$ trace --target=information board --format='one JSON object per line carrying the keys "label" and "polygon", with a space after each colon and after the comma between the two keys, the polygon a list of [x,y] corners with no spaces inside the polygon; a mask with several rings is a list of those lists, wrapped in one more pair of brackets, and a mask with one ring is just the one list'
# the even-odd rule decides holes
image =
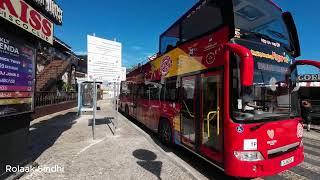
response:
{"label": "information board", "polygon": [[25,44],[24,42],[6,34],[0,32],[0,117],[29,112],[33,111],[34,86],[35,68],[35,49]]}
{"label": "information board", "polygon": [[121,43],[100,38],[93,36],[88,35],[87,38],[88,42],[87,46],[88,50],[88,77],[91,79],[95,79],[108,82],[120,82],[121,78],[121,67],[122,61],[121,63],[122,54],[121,56],[122,47]]}

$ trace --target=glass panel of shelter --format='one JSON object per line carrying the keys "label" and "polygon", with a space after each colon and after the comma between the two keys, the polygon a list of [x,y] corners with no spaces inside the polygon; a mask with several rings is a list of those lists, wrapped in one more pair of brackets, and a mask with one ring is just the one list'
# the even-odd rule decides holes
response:
{"label": "glass panel of shelter", "polygon": [[82,107],[87,108],[93,108],[93,84],[91,83],[82,83],[81,85],[81,89],[82,103]]}

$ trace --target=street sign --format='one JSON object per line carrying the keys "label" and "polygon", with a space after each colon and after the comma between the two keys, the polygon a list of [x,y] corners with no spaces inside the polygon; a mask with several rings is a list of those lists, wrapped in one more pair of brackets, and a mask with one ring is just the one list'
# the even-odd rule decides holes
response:
{"label": "street sign", "polygon": [[121,43],[100,38],[93,36],[87,35],[88,61],[88,79],[96,79],[101,81],[112,82],[119,82],[121,79],[120,75],[121,73],[122,57],[121,50],[122,52],[122,47]]}

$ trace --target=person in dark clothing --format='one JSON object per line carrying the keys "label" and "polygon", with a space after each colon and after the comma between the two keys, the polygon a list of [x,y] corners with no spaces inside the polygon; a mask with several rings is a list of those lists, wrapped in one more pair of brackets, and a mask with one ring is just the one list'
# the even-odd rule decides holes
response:
{"label": "person in dark clothing", "polygon": [[311,125],[311,118],[310,113],[312,112],[312,108],[311,104],[309,100],[303,100],[302,103],[302,117],[306,123],[307,125],[307,131],[310,131]]}

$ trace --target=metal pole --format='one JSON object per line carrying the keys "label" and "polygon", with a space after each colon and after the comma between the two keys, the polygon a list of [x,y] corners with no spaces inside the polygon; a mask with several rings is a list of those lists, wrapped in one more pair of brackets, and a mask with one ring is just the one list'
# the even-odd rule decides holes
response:
{"label": "metal pole", "polygon": [[81,114],[82,101],[82,97],[80,96],[82,96],[81,89],[81,84],[82,83],[78,82],[78,116],[82,115]]}
{"label": "metal pole", "polygon": [[95,123],[96,117],[97,101],[97,92],[96,85],[96,81],[94,78],[93,87],[93,114],[92,127],[93,139],[95,139]]}
{"label": "metal pole", "polygon": [[116,82],[114,82],[113,87],[114,92],[113,93],[113,97],[114,95],[113,100],[113,108],[115,111],[116,105]]}
{"label": "metal pole", "polygon": [[117,129],[118,123],[118,108],[119,98],[118,100],[119,96],[118,89],[119,89],[118,85],[119,86],[117,81],[116,86],[116,118],[115,129]]}

